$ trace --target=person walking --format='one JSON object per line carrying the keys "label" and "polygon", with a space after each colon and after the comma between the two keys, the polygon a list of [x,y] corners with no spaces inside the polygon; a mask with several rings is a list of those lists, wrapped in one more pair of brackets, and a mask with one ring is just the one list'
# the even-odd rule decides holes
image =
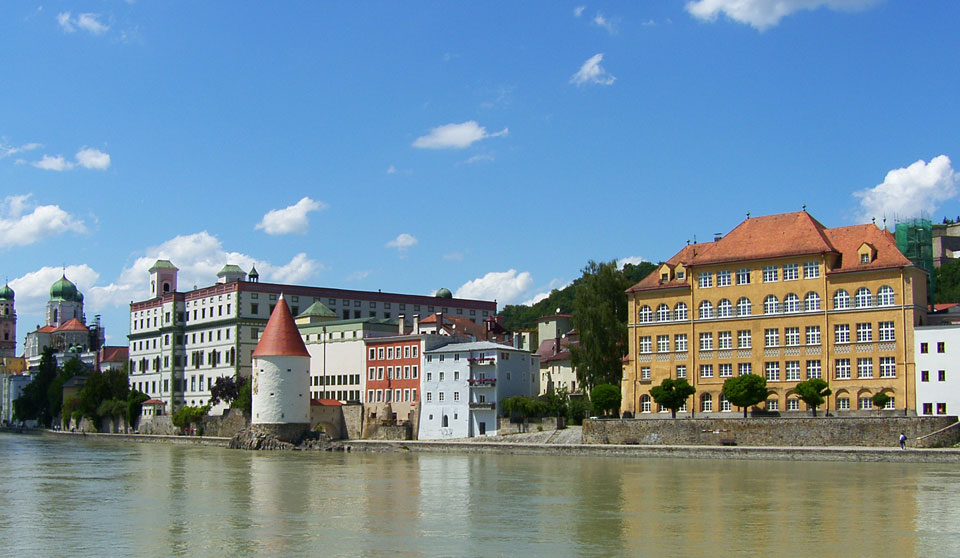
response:
{"label": "person walking", "polygon": [[901,450],[905,450],[906,437],[901,431],[899,438],[899,442]]}

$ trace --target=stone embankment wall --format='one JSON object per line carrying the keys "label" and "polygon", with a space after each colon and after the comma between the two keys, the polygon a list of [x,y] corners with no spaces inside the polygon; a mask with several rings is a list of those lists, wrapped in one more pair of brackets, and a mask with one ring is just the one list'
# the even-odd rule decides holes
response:
{"label": "stone embankment wall", "polygon": [[412,439],[412,425],[377,425],[369,431],[369,439],[374,440],[408,440]]}
{"label": "stone embankment wall", "polygon": [[766,418],[688,419],[617,419],[585,420],[583,427],[583,444],[695,445],[782,446],[796,447],[851,446],[881,447],[896,446],[901,432],[906,435],[909,447],[948,447],[960,441],[960,428],[947,429],[942,435],[917,442],[919,438],[946,428],[958,421],[956,416],[934,417]]}
{"label": "stone embankment wall", "polygon": [[172,424],[171,415],[158,415],[152,416],[147,420],[144,420],[145,417],[141,417],[138,427],[139,434],[156,435],[175,435],[178,429]]}
{"label": "stone embankment wall", "polygon": [[250,426],[250,417],[240,409],[228,409],[220,416],[208,416],[203,418],[203,434],[207,436],[231,438],[240,431]]}

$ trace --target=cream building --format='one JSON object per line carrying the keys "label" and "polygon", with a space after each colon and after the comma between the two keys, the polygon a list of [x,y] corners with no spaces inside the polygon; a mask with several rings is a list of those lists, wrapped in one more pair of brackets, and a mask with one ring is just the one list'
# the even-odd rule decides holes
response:
{"label": "cream building", "polygon": [[725,379],[748,372],[765,376],[770,394],[765,406],[768,411],[799,412],[807,410],[792,390],[799,381],[823,377],[834,391],[823,408],[836,415],[869,411],[866,401],[880,390],[892,397],[889,408],[906,414],[915,412],[913,330],[926,319],[926,274],[898,252],[893,235],[873,225],[826,228],[804,211],[747,219],[726,236],[709,243],[687,245],[652,274],[628,290],[629,324],[629,352],[624,364],[622,410],[640,415],[658,411],[649,390],[666,378],[685,378],[698,389],[686,410],[705,414],[735,411],[720,393]]}

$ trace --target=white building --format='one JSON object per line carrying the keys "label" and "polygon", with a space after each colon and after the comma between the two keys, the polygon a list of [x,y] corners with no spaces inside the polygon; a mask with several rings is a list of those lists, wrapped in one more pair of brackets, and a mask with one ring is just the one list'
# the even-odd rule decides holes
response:
{"label": "white building", "polygon": [[536,355],[510,346],[485,341],[451,344],[426,351],[423,365],[421,406],[418,438],[422,440],[460,438],[497,434],[497,420],[500,410],[499,401],[516,395],[535,396],[539,393],[539,363]]}
{"label": "white building", "polygon": [[943,415],[960,413],[960,341],[960,325],[939,325],[935,326],[918,326],[914,330],[916,369],[916,411],[918,415]]}

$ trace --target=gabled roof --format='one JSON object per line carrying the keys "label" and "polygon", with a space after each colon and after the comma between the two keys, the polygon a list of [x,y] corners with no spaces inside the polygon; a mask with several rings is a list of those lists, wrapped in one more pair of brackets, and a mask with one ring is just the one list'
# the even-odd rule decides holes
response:
{"label": "gabled roof", "polygon": [[36,330],[37,333],[51,333],[57,331],[57,328],[51,325],[46,325]]}
{"label": "gabled roof", "polygon": [[100,360],[102,362],[125,362],[128,358],[129,352],[129,348],[125,346],[102,346],[100,352],[101,353]]}
{"label": "gabled roof", "polygon": [[281,295],[270,317],[254,352],[252,357],[277,356],[297,356],[310,357],[309,353],[304,344],[292,315],[282,295]]}
{"label": "gabled roof", "polygon": [[164,401],[156,399],[149,399],[147,400],[142,402],[141,405],[146,405],[165,406],[166,404]]}
{"label": "gabled roof", "polygon": [[72,331],[89,331],[89,328],[78,319],[77,318],[73,318],[58,326],[55,331],[59,332]]}
{"label": "gabled roof", "polygon": [[[466,318],[444,314],[442,317],[443,321],[441,328],[449,333],[454,334],[474,337],[477,339],[485,339],[487,332],[484,326],[476,324],[472,321]],[[438,315],[435,313],[419,321],[420,326],[427,325],[436,325],[438,320]]]}

